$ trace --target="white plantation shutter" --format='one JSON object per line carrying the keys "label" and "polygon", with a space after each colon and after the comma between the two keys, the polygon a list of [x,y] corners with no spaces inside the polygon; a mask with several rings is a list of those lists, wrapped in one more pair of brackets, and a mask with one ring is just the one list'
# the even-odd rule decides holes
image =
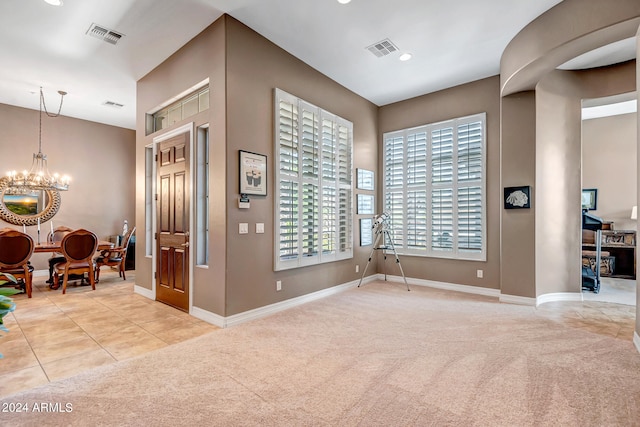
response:
{"label": "white plantation shutter", "polygon": [[276,116],[275,150],[277,154],[276,163],[276,204],[277,240],[278,248],[274,269],[280,270],[353,257],[352,204],[352,146],[353,132],[351,123],[276,88],[275,94]]}
{"label": "white plantation shutter", "polygon": [[485,190],[486,135],[485,130],[486,114],[476,115],[384,134],[384,181],[383,198],[385,210],[391,215],[392,237],[398,253],[451,258],[486,260],[486,248],[485,225],[486,221]]}

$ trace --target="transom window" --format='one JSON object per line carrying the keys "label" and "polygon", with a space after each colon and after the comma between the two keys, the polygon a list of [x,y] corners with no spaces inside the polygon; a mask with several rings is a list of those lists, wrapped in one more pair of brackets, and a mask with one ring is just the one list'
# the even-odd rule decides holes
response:
{"label": "transom window", "polygon": [[275,217],[276,243],[275,270],[280,270],[344,259],[352,257],[352,154],[353,124],[283,91],[275,89],[275,116],[276,190]]}
{"label": "transom window", "polygon": [[408,255],[418,255],[461,259],[486,260],[486,217],[485,194],[486,134],[485,129],[486,113],[384,134],[384,182],[383,197],[385,211],[391,215],[392,235],[397,252]]}

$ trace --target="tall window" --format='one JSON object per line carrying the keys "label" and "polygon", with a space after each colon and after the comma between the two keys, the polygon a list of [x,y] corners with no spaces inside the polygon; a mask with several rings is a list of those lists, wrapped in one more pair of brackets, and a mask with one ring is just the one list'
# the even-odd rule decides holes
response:
{"label": "tall window", "polygon": [[460,259],[486,260],[486,221],[485,184],[486,134],[485,129],[486,113],[384,134],[384,208],[391,216],[393,242],[399,253]]}
{"label": "tall window", "polygon": [[276,191],[276,250],[275,269],[280,270],[338,260],[352,257],[352,140],[353,124],[276,88],[275,95],[275,115]]}
{"label": "tall window", "polygon": [[197,127],[196,156],[196,198],[195,203],[196,217],[196,261],[197,265],[208,265],[209,261],[209,253],[208,249],[209,245],[209,124]]}

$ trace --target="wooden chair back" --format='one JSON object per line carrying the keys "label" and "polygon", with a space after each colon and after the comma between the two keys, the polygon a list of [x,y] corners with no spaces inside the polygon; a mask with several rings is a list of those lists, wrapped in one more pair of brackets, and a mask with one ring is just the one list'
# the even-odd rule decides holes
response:
{"label": "wooden chair back", "polygon": [[92,258],[96,251],[98,246],[98,238],[93,232],[83,229],[78,229],[64,236],[61,243],[61,249],[62,253],[69,262],[83,262],[92,263]]}
{"label": "wooden chair back", "polygon": [[34,241],[29,235],[12,229],[7,229],[0,232],[0,274],[7,273],[24,280],[24,287],[27,294],[28,298],[32,298],[32,275],[33,267],[28,263],[34,251]]}
{"label": "wooden chair back", "polygon": [[0,232],[0,269],[11,269],[18,268],[26,264],[32,256],[34,249],[34,241],[29,235],[15,230],[7,230]]}

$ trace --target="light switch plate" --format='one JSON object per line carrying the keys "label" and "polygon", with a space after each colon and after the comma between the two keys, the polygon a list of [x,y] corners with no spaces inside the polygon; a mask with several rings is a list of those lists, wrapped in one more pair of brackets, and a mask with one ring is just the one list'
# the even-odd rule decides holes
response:
{"label": "light switch plate", "polygon": [[264,232],[264,223],[256,223],[256,231],[255,229],[256,234],[263,234]]}
{"label": "light switch plate", "polygon": [[239,234],[248,234],[248,223],[239,223]]}

